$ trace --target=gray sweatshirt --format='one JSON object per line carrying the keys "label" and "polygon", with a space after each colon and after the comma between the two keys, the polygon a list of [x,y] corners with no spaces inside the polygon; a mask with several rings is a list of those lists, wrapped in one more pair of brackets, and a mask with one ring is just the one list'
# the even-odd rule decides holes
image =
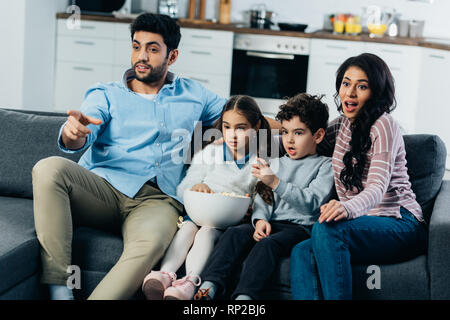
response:
{"label": "gray sweatshirt", "polygon": [[257,219],[263,219],[267,221],[278,221],[282,220],[307,226],[311,225],[317,220],[320,213],[320,206],[328,201],[332,194],[334,182],[331,162],[331,158],[315,154],[299,160],[293,160],[286,155],[280,158],[271,160],[270,166],[279,179],[279,183],[274,190],[274,202],[273,206],[268,205],[259,195],[256,195],[253,205],[252,223],[254,225]]}

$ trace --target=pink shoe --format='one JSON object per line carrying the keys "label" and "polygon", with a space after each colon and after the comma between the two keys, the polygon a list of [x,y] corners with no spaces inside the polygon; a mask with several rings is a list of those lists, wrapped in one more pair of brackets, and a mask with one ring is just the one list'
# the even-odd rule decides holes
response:
{"label": "pink shoe", "polygon": [[197,275],[194,276],[188,275],[173,282],[171,287],[167,288],[164,293],[164,300],[192,300],[195,292],[195,287],[200,285],[201,281],[200,277]]}
{"label": "pink shoe", "polygon": [[164,295],[165,290],[172,285],[173,281],[175,281],[177,276],[174,272],[156,271],[151,271],[145,278],[142,286],[142,290],[147,300],[162,300]]}

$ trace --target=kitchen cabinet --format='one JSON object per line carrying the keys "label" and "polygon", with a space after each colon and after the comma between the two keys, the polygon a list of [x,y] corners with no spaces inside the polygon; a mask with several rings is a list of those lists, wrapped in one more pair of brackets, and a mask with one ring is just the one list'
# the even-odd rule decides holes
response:
{"label": "kitchen cabinet", "polygon": [[449,88],[448,77],[450,73],[450,51],[426,48],[422,48],[421,69],[418,90],[417,127],[418,133],[436,134],[443,140],[446,145],[447,151],[446,169],[450,170],[450,128],[449,124],[450,118],[450,105],[448,101]]}
{"label": "kitchen cabinet", "polygon": [[182,36],[179,47],[179,55],[177,61],[168,69],[184,77],[199,81],[203,86],[224,98],[228,98],[230,94],[233,46],[233,32],[225,31],[194,29],[192,28],[181,28],[181,32]]}
{"label": "kitchen cabinet", "polygon": [[372,53],[377,55],[385,61],[389,67],[393,76],[395,85],[397,106],[391,114],[398,121],[404,132],[409,134],[417,132],[416,123],[416,119],[418,103],[418,93],[420,70],[421,48],[413,46],[396,45],[375,43],[366,43],[366,52]]}
{"label": "kitchen cabinet", "polygon": [[[116,77],[115,68],[121,68],[123,72],[126,68],[126,60],[123,61],[116,58],[117,50],[115,35],[116,25],[118,24],[112,22],[82,21],[80,28],[72,30],[67,28],[65,19],[57,19],[56,69],[55,84],[54,107],[56,111],[65,111],[69,109],[79,109],[83,101],[86,90],[91,86],[98,82],[107,82],[121,79]],[[131,47],[129,40],[127,48]]]}
{"label": "kitchen cabinet", "polygon": [[[98,82],[120,81],[125,70],[131,66],[131,41],[128,23],[106,22],[83,20],[80,29],[72,30],[67,28],[65,19],[58,19],[57,30],[56,75],[54,102],[55,110],[60,111],[65,111],[69,109],[79,109],[83,101],[86,90],[91,86]],[[229,97],[231,82],[231,68],[233,44],[233,32],[181,28],[182,38],[179,46],[180,54],[178,59],[170,70],[183,76],[199,81],[207,88],[225,98]]]}
{"label": "kitchen cabinet", "polygon": [[365,52],[365,45],[361,42],[335,40],[313,39],[311,41],[307,83],[307,92],[311,94],[324,94],[322,101],[328,105],[330,115],[329,120],[336,118],[339,114],[336,105],[334,101],[336,72],[339,66],[348,58],[359,54]]}

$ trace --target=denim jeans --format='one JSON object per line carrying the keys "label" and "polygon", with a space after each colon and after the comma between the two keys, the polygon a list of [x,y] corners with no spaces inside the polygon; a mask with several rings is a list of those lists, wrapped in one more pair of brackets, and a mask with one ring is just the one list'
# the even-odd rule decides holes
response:
{"label": "denim jeans", "polygon": [[291,252],[291,282],[292,298],[296,300],[309,300],[324,299],[331,300],[352,299],[352,264],[382,264],[393,263],[408,260],[425,252],[427,244],[427,230],[425,224],[418,221],[408,210],[401,207],[400,211],[402,218],[375,216],[363,216],[355,219],[328,223],[322,223],[316,222],[313,227],[311,238],[296,245]]}
{"label": "denim jeans", "polygon": [[305,239],[309,238],[310,231],[308,227],[303,226],[285,221],[271,221],[272,231],[270,235],[257,242],[252,238],[255,230],[252,224],[246,223],[231,227],[227,229],[218,242],[201,275],[202,281],[210,281],[216,284],[221,292],[226,292],[230,291],[230,279],[243,262],[242,270],[239,277],[239,281],[234,291],[231,295],[231,299],[235,299],[238,295],[243,294],[247,295],[255,299],[259,299],[267,281],[272,276],[281,257],[288,257],[293,246]]}

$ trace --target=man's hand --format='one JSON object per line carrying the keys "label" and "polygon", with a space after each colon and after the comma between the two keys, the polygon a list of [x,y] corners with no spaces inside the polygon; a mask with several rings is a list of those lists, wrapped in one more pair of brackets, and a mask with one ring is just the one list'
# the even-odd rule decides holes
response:
{"label": "man's hand", "polygon": [[83,115],[80,111],[74,110],[70,110],[66,113],[68,114],[68,119],[66,124],[63,129],[62,134],[62,140],[67,149],[78,149],[82,147],[86,142],[86,138],[91,132],[86,126],[89,124],[99,125],[102,124],[102,121],[98,119]]}
{"label": "man's hand", "polygon": [[258,242],[264,238],[270,235],[271,231],[271,225],[268,221],[261,219],[259,221],[258,219],[255,225],[255,231],[253,235],[254,240]]}
{"label": "man's hand", "polygon": [[252,175],[260,180],[266,185],[273,189],[275,189],[279,182],[279,178],[275,175],[268,164],[264,159],[258,158],[257,159],[257,164],[252,165],[252,169],[251,171]]}
{"label": "man's hand", "polygon": [[335,200],[331,200],[331,201],[326,204],[325,204],[320,207],[320,211],[321,213],[318,219],[319,223],[325,222],[338,221],[342,219],[346,219],[348,218],[348,214],[345,208],[341,203],[340,201]]}
{"label": "man's hand", "polygon": [[214,193],[210,188],[209,186],[203,183],[202,183],[194,185],[191,189],[192,191],[208,193]]}

